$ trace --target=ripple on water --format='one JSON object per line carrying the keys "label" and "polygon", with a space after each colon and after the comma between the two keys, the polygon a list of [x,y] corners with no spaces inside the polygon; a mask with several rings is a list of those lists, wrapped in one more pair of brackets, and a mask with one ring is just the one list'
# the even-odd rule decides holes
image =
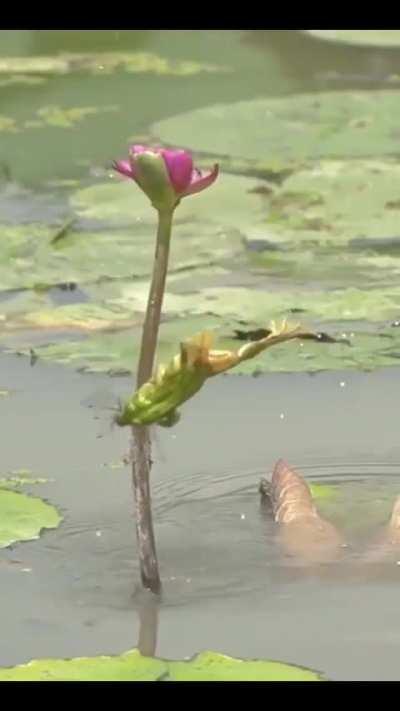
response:
{"label": "ripple on water", "polygon": [[[276,541],[277,529],[270,516],[260,504],[258,484],[265,471],[257,470],[216,474],[200,472],[187,477],[173,477],[154,483],[153,498],[155,524],[162,578],[164,582],[164,603],[170,605],[193,604],[198,599],[248,596],[274,590],[274,594],[287,594],[287,586],[317,577],[320,581],[326,577],[340,585],[367,575],[398,581],[400,577],[399,555],[394,551],[390,559],[378,560],[365,556],[365,550],[373,544],[376,533],[388,520],[394,500],[400,492],[400,464],[354,463],[335,465],[324,464],[297,465],[308,480],[337,486],[337,496],[318,501],[319,511],[344,532],[347,544],[342,563],[321,565],[312,569],[303,562],[286,555]],[[131,604],[133,583],[139,576],[135,550],[135,535],[131,520],[125,514],[119,521],[112,512],[104,512],[94,520],[82,522],[67,519],[59,530],[43,540],[47,553],[65,579],[66,588],[71,596],[87,599],[89,605],[110,606],[110,601],[119,599],[122,605]],[[360,574],[360,560],[365,568]]]}

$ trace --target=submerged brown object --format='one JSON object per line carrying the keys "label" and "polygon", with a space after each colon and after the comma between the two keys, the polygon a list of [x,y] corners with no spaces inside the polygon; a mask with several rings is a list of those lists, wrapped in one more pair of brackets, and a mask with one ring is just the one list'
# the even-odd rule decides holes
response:
{"label": "submerged brown object", "polygon": [[[316,508],[309,488],[303,477],[281,459],[275,464],[271,483],[262,480],[260,487],[261,493],[271,506],[274,519],[279,526],[278,537],[282,546],[287,553],[309,563],[321,563],[330,562],[337,559],[342,552],[344,542],[340,534],[332,524],[320,516]],[[399,505],[399,527],[400,525],[400,503]],[[400,526],[399,528],[399,542],[400,540]]]}
{"label": "submerged brown object", "polygon": [[395,501],[392,512],[391,518],[385,532],[387,542],[391,544],[396,546],[400,546],[400,496],[398,496]]}
{"label": "submerged brown object", "polygon": [[384,562],[391,559],[394,555],[397,558],[400,554],[400,495],[395,500],[390,520],[378,534],[363,556],[363,562],[372,563]]}

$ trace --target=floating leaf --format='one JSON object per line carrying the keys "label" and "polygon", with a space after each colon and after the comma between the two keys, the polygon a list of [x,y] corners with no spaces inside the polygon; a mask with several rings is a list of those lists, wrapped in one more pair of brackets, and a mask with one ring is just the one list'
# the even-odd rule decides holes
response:
{"label": "floating leaf", "polygon": [[85,304],[60,306],[60,307],[28,313],[18,321],[8,325],[9,328],[33,327],[45,330],[53,329],[60,330],[72,330],[95,331],[106,330],[130,326],[134,323],[131,315],[126,311],[108,308],[99,305],[83,303]]}
{"label": "floating leaf", "polygon": [[400,167],[397,162],[376,160],[350,161],[323,161],[293,174],[268,199],[268,214],[265,227],[269,239],[273,241],[304,242],[311,244],[351,245],[366,250],[371,249],[396,250],[400,253],[399,215],[400,209]]}
{"label": "floating leaf", "polygon": [[141,656],[137,650],[133,650],[118,656],[85,657],[66,660],[48,659],[34,660],[16,667],[0,669],[0,681],[157,681],[167,674],[167,663],[162,660]]}
{"label": "floating leaf", "polygon": [[5,116],[0,115],[0,132],[3,131],[5,132],[16,133],[18,130],[15,119]]}
{"label": "floating leaf", "polygon": [[315,672],[302,668],[278,662],[270,661],[237,659],[211,651],[205,651],[198,655],[188,662],[169,662],[169,679],[175,681],[322,681],[321,676]]}
{"label": "floating leaf", "polygon": [[308,483],[312,497],[317,500],[324,499],[333,499],[337,496],[338,492],[338,486],[329,485],[316,482],[308,482]]}
{"label": "floating leaf", "polygon": [[53,56],[0,57],[0,74],[62,74],[87,71],[97,74],[107,74],[117,70],[121,70],[131,73],[151,73],[159,75],[192,76],[202,72],[211,73],[231,71],[226,66],[183,60],[171,60],[161,57],[156,54],[141,52],[133,53],[103,52],[105,53],[75,54],[61,54]]}
{"label": "floating leaf", "polygon": [[[326,344],[307,341],[303,343],[292,343],[278,346],[267,353],[259,355],[256,362],[248,361],[237,366],[235,373],[257,374],[263,372],[313,372],[321,370],[350,369],[363,369],[370,370],[378,367],[398,365],[400,356],[400,330],[389,328],[383,329],[380,324],[370,333],[357,322],[347,327],[346,338],[350,338],[351,347],[344,343]],[[34,347],[40,357],[94,372],[131,372],[133,363],[137,362],[141,333],[141,327],[120,332],[91,335],[83,340],[67,340]],[[180,317],[162,324],[157,355],[157,362],[164,362],[173,356],[180,341],[201,330],[214,330],[219,348],[237,348],[234,332],[237,322],[236,318],[203,315]],[[337,322],[333,331],[346,328],[344,323]],[[273,315],[279,318],[288,314],[283,309]],[[22,350],[20,344],[16,350]],[[343,333],[339,330],[338,337]]]}
{"label": "floating leaf", "polygon": [[387,47],[400,48],[400,30],[303,30],[302,32],[306,33],[318,39],[326,41],[355,46],[372,47]]}
{"label": "floating leaf", "polygon": [[47,483],[51,480],[44,478],[29,478],[19,477],[15,476],[17,477],[12,477],[0,478],[0,487],[16,487],[25,485],[41,484]]}
{"label": "floating leaf", "polygon": [[118,656],[81,657],[68,660],[48,659],[34,660],[16,667],[0,669],[0,681],[165,681],[188,681],[192,680],[205,681],[239,681],[243,680],[268,681],[322,681],[322,677],[317,673],[297,666],[271,661],[234,659],[225,655],[212,652],[203,652],[189,661],[176,662],[141,656],[137,649]]}
{"label": "floating leaf", "polygon": [[13,85],[22,86],[36,86],[44,84],[46,82],[46,78],[38,76],[27,75],[23,74],[16,74],[8,77],[0,78],[0,87],[15,86]]}
{"label": "floating leaf", "polygon": [[[133,279],[151,276],[154,245],[153,233],[150,227],[135,226],[129,230],[89,232],[73,232],[73,224],[64,236],[54,243],[55,230],[45,226],[27,224],[16,226],[0,226],[0,277],[2,289],[13,289],[47,287],[71,283],[83,285],[98,282],[106,283],[113,279]],[[201,226],[180,225],[175,229],[170,260],[170,274],[183,270],[215,265],[243,252],[239,234],[228,233],[213,226]],[[97,293],[100,298],[106,291],[105,286],[103,292]]]}
{"label": "floating leaf", "polygon": [[335,92],[298,95],[266,99],[257,99],[229,104],[220,104],[199,109],[162,120],[153,126],[153,134],[167,144],[185,146],[204,153],[258,161],[263,160],[282,165],[301,162],[309,159],[332,158],[382,157],[399,153],[399,131],[397,117],[400,107],[400,93],[387,91],[370,92]]}
{"label": "floating leaf", "polygon": [[16,487],[25,485],[38,484],[44,484],[54,480],[42,477],[33,477],[31,471],[27,469],[13,470],[7,477],[0,478],[0,487]]}
{"label": "floating leaf", "polygon": [[69,128],[74,126],[88,116],[97,114],[106,111],[115,111],[119,108],[115,106],[89,107],[80,107],[64,108],[57,106],[46,106],[48,107],[43,107],[37,111],[37,114],[42,121],[38,125],[46,125],[63,128]]}
{"label": "floating leaf", "polygon": [[[257,179],[225,174],[217,181],[211,190],[203,192],[193,197],[183,199],[176,212],[175,225],[185,225],[195,231],[201,224],[205,230],[208,224],[218,225],[219,229],[233,228],[237,230],[249,228],[252,224],[265,216],[262,196],[255,191],[260,184]],[[132,184],[131,180],[116,181],[92,186],[76,192],[71,198],[71,205],[80,217],[95,220],[101,220],[117,226],[131,224],[133,229],[139,225],[155,225],[155,215],[146,196]]]}
{"label": "floating leaf", "polygon": [[49,529],[56,528],[60,523],[62,519],[60,515],[54,507],[39,498],[29,496],[5,489],[0,489],[0,548],[9,546],[18,541],[23,541],[37,539],[42,529]]}

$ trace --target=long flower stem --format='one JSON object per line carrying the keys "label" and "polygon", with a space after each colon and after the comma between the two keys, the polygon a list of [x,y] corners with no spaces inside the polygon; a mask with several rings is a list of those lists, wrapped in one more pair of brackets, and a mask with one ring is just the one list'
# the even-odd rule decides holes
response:
{"label": "long flower stem", "polygon": [[[161,590],[161,583],[158,566],[152,518],[150,485],[151,459],[151,439],[148,427],[134,425],[132,429],[131,449],[132,467],[132,480],[134,492],[136,520],[136,530],[142,585],[157,595]],[[152,279],[143,329],[137,376],[137,388],[141,387],[152,375],[156,348],[167,272],[173,211],[164,213],[158,212],[158,224],[157,237]]]}

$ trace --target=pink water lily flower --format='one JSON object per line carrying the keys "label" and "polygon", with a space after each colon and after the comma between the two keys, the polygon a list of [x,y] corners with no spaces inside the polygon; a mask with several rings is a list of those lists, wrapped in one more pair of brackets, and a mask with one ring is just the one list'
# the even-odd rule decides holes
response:
{"label": "pink water lily flower", "polygon": [[194,168],[192,156],[188,151],[181,149],[170,149],[156,148],[139,145],[132,145],[129,150],[129,159],[114,161],[113,168],[119,173],[134,180],[150,198],[154,206],[158,208],[169,205],[174,208],[183,197],[199,192],[210,186],[216,179],[220,168],[216,163],[211,171],[204,171]]}

